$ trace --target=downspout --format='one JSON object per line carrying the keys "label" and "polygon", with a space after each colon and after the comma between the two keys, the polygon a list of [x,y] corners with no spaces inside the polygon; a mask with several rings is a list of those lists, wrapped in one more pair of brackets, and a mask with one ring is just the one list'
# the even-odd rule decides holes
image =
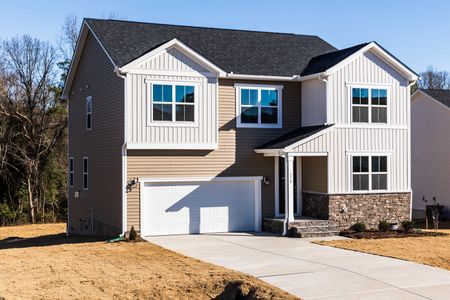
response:
{"label": "downspout", "polygon": [[412,124],[411,117],[411,96],[410,92],[411,86],[415,84],[418,81],[416,80],[412,81],[411,80],[407,86],[408,100],[408,152],[408,189],[410,192],[411,197],[410,200],[410,220],[412,220],[412,212],[413,194],[411,178],[412,177],[411,168],[411,163],[412,165],[411,158],[411,122]]}
{"label": "downspout", "polygon": [[122,73],[120,68],[115,68],[114,71],[116,75],[124,80],[124,127],[123,125],[124,132],[123,141],[121,149],[122,159],[122,187],[121,185],[122,191],[122,234],[125,234],[127,230],[127,196],[126,191],[127,169],[127,160],[126,162],[127,156],[127,78],[125,73]]}

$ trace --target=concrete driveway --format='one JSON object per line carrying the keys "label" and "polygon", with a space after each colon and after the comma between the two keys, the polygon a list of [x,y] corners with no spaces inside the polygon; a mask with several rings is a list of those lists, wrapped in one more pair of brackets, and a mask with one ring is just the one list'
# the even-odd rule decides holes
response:
{"label": "concrete driveway", "polygon": [[440,269],[401,260],[366,254],[312,244],[311,240],[287,238],[263,234],[228,234],[212,234],[150,237],[146,238],[151,242],[180,253],[208,262],[250,274],[304,299],[450,299],[450,272]]}

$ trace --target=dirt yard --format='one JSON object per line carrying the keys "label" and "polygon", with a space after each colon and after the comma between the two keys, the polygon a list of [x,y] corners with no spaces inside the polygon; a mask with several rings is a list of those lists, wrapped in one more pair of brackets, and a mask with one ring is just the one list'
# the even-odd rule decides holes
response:
{"label": "dirt yard", "polygon": [[298,299],[293,296],[255,278],[247,275],[180,255],[147,242],[129,243],[124,242],[111,244],[82,237],[65,237],[65,224],[13,226],[9,227],[0,227],[0,299],[68,299],[198,299],[210,299],[219,296],[219,299],[234,299],[237,293],[245,294],[247,299]]}
{"label": "dirt yard", "polygon": [[[319,242],[320,244],[340,248],[391,257],[403,259],[450,270],[450,235],[445,236],[429,237],[388,238],[384,239],[358,239],[342,240]],[[450,234],[450,230],[436,230],[436,231]]]}

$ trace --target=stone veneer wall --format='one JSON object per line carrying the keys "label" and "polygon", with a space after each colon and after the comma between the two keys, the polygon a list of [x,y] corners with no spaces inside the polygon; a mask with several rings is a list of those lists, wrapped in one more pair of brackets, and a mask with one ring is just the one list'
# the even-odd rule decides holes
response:
{"label": "stone veneer wall", "polygon": [[337,223],[340,230],[348,228],[353,224],[359,221],[364,222],[368,228],[377,228],[380,221],[385,220],[389,222],[396,223],[410,219],[410,211],[411,193],[391,193],[369,194],[346,194],[332,195],[312,193],[303,193],[302,205],[303,207],[303,215],[316,218],[324,219],[328,219]]}

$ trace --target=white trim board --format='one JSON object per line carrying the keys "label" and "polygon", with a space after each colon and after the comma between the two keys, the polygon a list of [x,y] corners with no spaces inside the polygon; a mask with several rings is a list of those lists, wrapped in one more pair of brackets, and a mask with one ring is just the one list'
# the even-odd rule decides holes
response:
{"label": "white trim board", "polygon": [[153,149],[158,150],[214,150],[218,149],[218,143],[182,143],[184,144],[176,143],[171,144],[159,143],[127,143],[127,150],[149,150]]}

